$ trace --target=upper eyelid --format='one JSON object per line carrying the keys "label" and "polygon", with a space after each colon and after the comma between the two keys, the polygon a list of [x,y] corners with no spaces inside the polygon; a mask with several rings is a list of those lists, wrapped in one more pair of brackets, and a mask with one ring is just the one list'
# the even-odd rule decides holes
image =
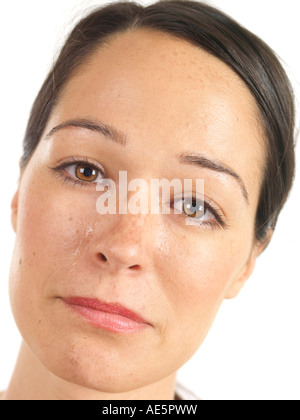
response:
{"label": "upper eyelid", "polygon": [[[200,201],[204,204],[204,208],[207,208],[217,219],[217,216],[221,217],[220,212],[220,210],[213,205],[212,205],[210,201],[204,199]],[[193,200],[194,196],[185,197],[183,196],[180,198],[171,200],[175,203],[181,200],[183,201],[184,199],[191,198],[192,198]]]}
{"label": "upper eyelid", "polygon": [[105,170],[101,164],[94,162],[89,159],[85,158],[68,158],[71,160],[66,160],[62,162],[55,167],[60,168],[61,168],[78,164],[83,163],[83,164],[87,164],[94,167],[104,173],[105,171]]}
{"label": "upper eyelid", "polygon": [[[103,178],[108,178],[107,173],[103,166],[98,163],[94,162],[87,158],[76,158],[72,157],[65,160],[58,164],[53,168],[52,169],[62,170],[68,167],[69,167],[80,164],[86,164],[93,167],[94,168],[98,171]],[[71,177],[70,173],[67,175]]]}
{"label": "upper eyelid", "polygon": [[224,214],[220,207],[215,204],[211,199],[197,196],[196,195],[192,196],[194,195],[190,196],[182,196],[177,199],[174,197],[173,196],[173,201],[175,202],[183,199],[183,198],[187,199],[188,198],[192,198],[192,199],[196,198],[197,201],[199,198],[199,201],[204,203],[204,207],[205,206],[211,211],[217,213],[220,217],[220,213]]}

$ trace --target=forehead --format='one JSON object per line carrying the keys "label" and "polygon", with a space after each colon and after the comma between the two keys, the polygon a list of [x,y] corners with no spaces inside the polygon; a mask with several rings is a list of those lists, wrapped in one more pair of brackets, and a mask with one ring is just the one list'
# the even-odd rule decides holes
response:
{"label": "forehead", "polygon": [[68,82],[64,90],[55,115],[58,122],[76,117],[92,117],[110,123],[128,135],[128,148],[140,148],[156,159],[171,151],[175,154],[189,150],[208,153],[212,158],[224,161],[249,178],[260,178],[264,159],[263,137],[256,103],[245,83],[225,63],[193,44],[168,34],[146,30],[135,30],[114,36],[91,56]]}

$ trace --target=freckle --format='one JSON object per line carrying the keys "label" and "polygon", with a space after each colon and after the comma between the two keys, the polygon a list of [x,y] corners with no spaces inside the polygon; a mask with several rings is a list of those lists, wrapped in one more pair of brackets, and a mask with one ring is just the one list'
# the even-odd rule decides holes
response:
{"label": "freckle", "polygon": [[71,217],[69,217],[69,221],[72,221],[74,219]]}
{"label": "freckle", "polygon": [[36,254],[34,251],[32,255],[35,256]]}
{"label": "freckle", "polygon": [[22,259],[20,257],[19,261],[19,265],[23,264],[22,263]]}
{"label": "freckle", "polygon": [[41,324],[41,320],[39,320],[39,324]]}
{"label": "freckle", "polygon": [[80,233],[79,232],[79,229],[76,229],[76,234]]}

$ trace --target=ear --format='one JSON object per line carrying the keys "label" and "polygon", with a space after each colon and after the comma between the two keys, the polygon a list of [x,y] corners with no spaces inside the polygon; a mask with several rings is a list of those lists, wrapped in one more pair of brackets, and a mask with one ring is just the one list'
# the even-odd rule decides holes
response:
{"label": "ear", "polygon": [[17,190],[13,197],[12,201],[11,202],[11,222],[14,232],[16,233],[17,228],[17,224],[18,206],[18,194],[19,190]]}
{"label": "ear", "polygon": [[269,228],[267,231],[266,236],[263,241],[256,242],[253,246],[250,256],[247,262],[244,266],[239,274],[236,278],[230,285],[225,294],[225,299],[231,299],[237,296],[240,291],[246,282],[253,272],[256,263],[256,259],[268,245],[272,237],[273,233],[273,229]]}
{"label": "ear", "polygon": [[[18,208],[18,204],[19,186],[13,197],[11,203],[11,223],[14,231],[16,234],[17,226],[17,222]],[[21,166],[22,156],[19,160],[20,176],[18,183],[19,184],[20,184],[20,180],[22,173]]]}

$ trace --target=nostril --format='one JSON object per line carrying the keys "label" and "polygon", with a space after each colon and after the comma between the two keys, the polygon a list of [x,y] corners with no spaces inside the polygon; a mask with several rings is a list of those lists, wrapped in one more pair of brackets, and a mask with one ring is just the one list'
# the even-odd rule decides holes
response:
{"label": "nostril", "polygon": [[133,265],[129,267],[131,269],[136,270],[140,269],[140,266],[136,264],[137,265]]}
{"label": "nostril", "polygon": [[107,259],[104,254],[100,253],[99,256],[100,259],[105,262],[107,261]]}
{"label": "nostril", "polygon": [[[107,262],[108,260],[104,254],[100,252],[99,251],[98,256],[99,260],[104,261],[102,262]],[[135,264],[128,267],[130,270],[134,270],[136,271],[141,269],[139,268],[141,268],[139,264]]]}

